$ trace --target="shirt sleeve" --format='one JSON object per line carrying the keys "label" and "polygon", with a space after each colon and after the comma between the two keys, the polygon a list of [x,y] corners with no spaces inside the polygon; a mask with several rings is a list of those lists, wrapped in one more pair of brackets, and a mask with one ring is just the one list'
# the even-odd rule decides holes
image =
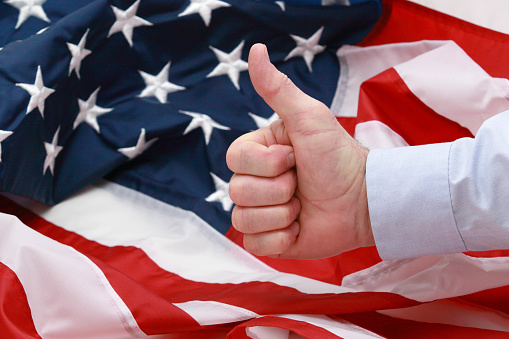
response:
{"label": "shirt sleeve", "polygon": [[382,259],[387,260],[415,257],[427,255],[498,249],[509,249],[509,132],[509,110],[487,120],[480,128],[475,139],[465,138],[449,143],[387,149],[371,150],[368,156],[366,177],[370,218],[376,245]]}

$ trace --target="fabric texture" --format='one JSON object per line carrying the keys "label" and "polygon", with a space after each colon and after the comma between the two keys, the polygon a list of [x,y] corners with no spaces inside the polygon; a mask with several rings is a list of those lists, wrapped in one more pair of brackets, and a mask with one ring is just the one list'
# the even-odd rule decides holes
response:
{"label": "fabric texture", "polygon": [[[201,2],[184,0],[166,1],[111,1],[101,0],[80,2],[48,0],[25,19],[29,5],[17,7],[7,2],[1,2],[0,20],[5,44],[0,52],[0,132],[1,146],[0,189],[51,204],[56,203],[103,177],[196,213],[224,234],[229,228],[232,203],[227,194],[227,185],[232,174],[226,166],[225,157],[227,147],[239,136],[267,123],[275,115],[256,93],[249,80],[246,61],[250,46],[259,41],[267,44],[273,62],[307,92],[330,105],[339,73],[336,51],[341,45],[357,43],[373,28],[381,13],[380,0],[363,0],[351,5],[322,6],[314,3],[295,5],[289,2],[282,7],[276,3],[245,0]],[[42,13],[46,13],[47,20],[41,20]]]}
{"label": "fabric texture", "polygon": [[[433,89],[411,81],[412,70],[397,67],[431,50],[423,46],[440,46],[451,40],[485,72],[475,71],[491,85],[509,74],[508,64],[500,56],[509,54],[508,36],[403,0],[384,0],[381,19],[379,2],[358,0],[309,3],[241,1],[113,1],[5,0],[0,3],[0,82],[0,120],[2,156],[0,179],[3,189],[28,186],[27,195],[54,205],[4,192],[0,198],[0,336],[11,338],[226,338],[294,339],[301,338],[505,338],[509,332],[509,251],[472,252],[382,261],[375,247],[353,250],[334,257],[311,261],[285,260],[253,256],[242,248],[242,235],[229,226],[228,173],[223,156],[232,138],[278,118],[252,91],[245,67],[249,45],[259,41],[268,43],[271,60],[309,94],[326,103],[337,102],[341,110],[334,113],[349,132],[373,147],[415,146],[431,142],[448,142],[473,135],[467,119],[443,111],[422,95]],[[344,43],[357,43],[354,48],[360,59],[385,66],[352,85],[347,75],[365,75],[356,63],[344,63],[338,51]],[[408,57],[390,64],[374,60],[372,47],[392,47]],[[17,114],[13,120],[3,121],[4,111]],[[358,100],[339,97],[358,91]],[[32,177],[24,178],[22,170],[33,170]],[[29,128],[23,139],[17,128]],[[321,53],[310,55],[305,46]],[[14,167],[12,160],[25,161]]]}
{"label": "fabric texture", "polygon": [[[492,78],[454,44],[444,42],[442,46],[437,46],[408,61],[398,64],[363,83],[360,94],[360,103],[367,107],[376,101],[377,110],[367,109],[362,118],[367,121],[356,125],[356,137],[367,146],[381,147],[396,147],[387,150],[373,149],[368,157],[367,172],[368,201],[372,226],[378,250],[382,258],[387,260],[414,257],[425,255],[500,249],[508,249],[507,232],[509,227],[504,219],[504,203],[509,197],[504,191],[506,181],[502,176],[507,160],[505,133],[507,113],[499,113],[509,108],[509,88],[507,79]],[[384,99],[388,86],[392,86],[402,92],[406,93],[405,100],[395,103]],[[404,125],[402,115],[408,115],[414,127],[419,121],[422,134],[417,143],[411,141],[418,133],[409,125]],[[443,134],[438,133],[441,124],[449,130],[449,138],[461,138],[450,144],[431,144],[444,141]],[[396,126],[392,116],[381,112],[394,111],[398,109],[403,111]],[[442,112],[441,117],[448,118],[440,123],[429,115],[431,111]],[[400,143],[401,138],[412,144],[429,144],[409,148]],[[481,132],[474,141],[465,137]],[[500,114],[487,120],[483,129],[483,120],[496,114]],[[392,49],[387,45],[385,54]],[[450,85],[458,80],[458,85]]]}

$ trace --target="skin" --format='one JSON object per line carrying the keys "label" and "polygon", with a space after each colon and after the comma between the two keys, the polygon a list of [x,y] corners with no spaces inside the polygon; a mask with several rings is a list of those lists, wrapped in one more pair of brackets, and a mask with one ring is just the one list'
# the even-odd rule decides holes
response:
{"label": "skin", "polygon": [[313,259],[332,256],[355,248],[374,245],[368,210],[365,175],[368,150],[359,145],[342,127],[328,108],[322,103],[308,96],[295,86],[287,76],[277,70],[270,62],[266,47],[260,43],[251,48],[248,61],[250,77],[255,90],[281,118],[269,126],[241,136],[230,145],[226,156],[227,164],[234,174],[230,182],[230,197],[235,203],[232,216],[232,226],[244,234],[244,247],[250,252],[257,255],[284,258]]}

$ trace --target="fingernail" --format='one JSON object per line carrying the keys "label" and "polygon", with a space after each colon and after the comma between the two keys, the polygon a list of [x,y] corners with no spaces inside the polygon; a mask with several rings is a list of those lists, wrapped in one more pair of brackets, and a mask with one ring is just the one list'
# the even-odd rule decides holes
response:
{"label": "fingernail", "polygon": [[292,152],[288,154],[287,159],[287,168],[291,168],[295,166],[295,156],[294,152]]}
{"label": "fingernail", "polygon": [[295,222],[290,225],[290,229],[293,235],[296,237],[299,235],[300,231],[300,226],[298,222]]}
{"label": "fingernail", "polygon": [[269,55],[267,46],[264,44],[263,43],[264,49],[264,53],[267,59],[269,59]]}

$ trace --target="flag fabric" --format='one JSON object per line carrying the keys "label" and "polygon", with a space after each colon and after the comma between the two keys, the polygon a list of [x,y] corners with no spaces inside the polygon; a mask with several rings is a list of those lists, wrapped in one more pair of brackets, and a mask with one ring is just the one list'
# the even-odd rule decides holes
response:
{"label": "flag fabric", "polygon": [[5,193],[0,199],[0,289],[1,297],[0,338],[123,338],[153,336],[159,338],[465,338],[506,338],[509,331],[509,251],[478,252],[382,262],[373,247],[355,250],[336,257],[311,261],[279,260],[252,256],[242,248],[241,235],[229,226],[232,203],[227,194],[229,175],[223,159],[227,146],[238,136],[278,118],[253,91],[245,69],[248,46],[259,41],[267,43],[272,61],[304,91],[329,105],[340,122],[360,141],[370,147],[396,147],[446,141],[474,135],[484,119],[509,109],[509,69],[501,56],[509,49],[508,32],[497,32],[470,23],[484,24],[482,12],[451,16],[411,2],[398,0],[378,1],[339,1],[330,6],[308,2],[208,1],[5,1],[1,3],[0,98],[1,149],[0,184]]}
{"label": "flag fabric", "polygon": [[[256,94],[247,74],[247,54],[252,43],[263,42],[270,48],[273,61],[299,84],[321,100],[330,104],[339,72],[335,50],[345,43],[354,44],[367,34],[380,16],[381,6],[378,0],[357,1],[348,6],[297,5],[255,1],[226,2],[218,0],[210,1],[77,1],[78,5],[65,5],[69,1],[47,0],[37,5],[24,1],[5,1],[1,4],[5,37],[14,39],[0,50],[1,86],[0,101],[9,104],[2,105],[0,189],[52,204],[103,177],[154,196],[161,200],[194,212],[225,234],[230,224],[228,212],[232,205],[225,190],[231,174],[224,160],[228,145],[237,137],[256,128],[275,114]],[[30,29],[34,35],[24,38],[20,33]]]}

